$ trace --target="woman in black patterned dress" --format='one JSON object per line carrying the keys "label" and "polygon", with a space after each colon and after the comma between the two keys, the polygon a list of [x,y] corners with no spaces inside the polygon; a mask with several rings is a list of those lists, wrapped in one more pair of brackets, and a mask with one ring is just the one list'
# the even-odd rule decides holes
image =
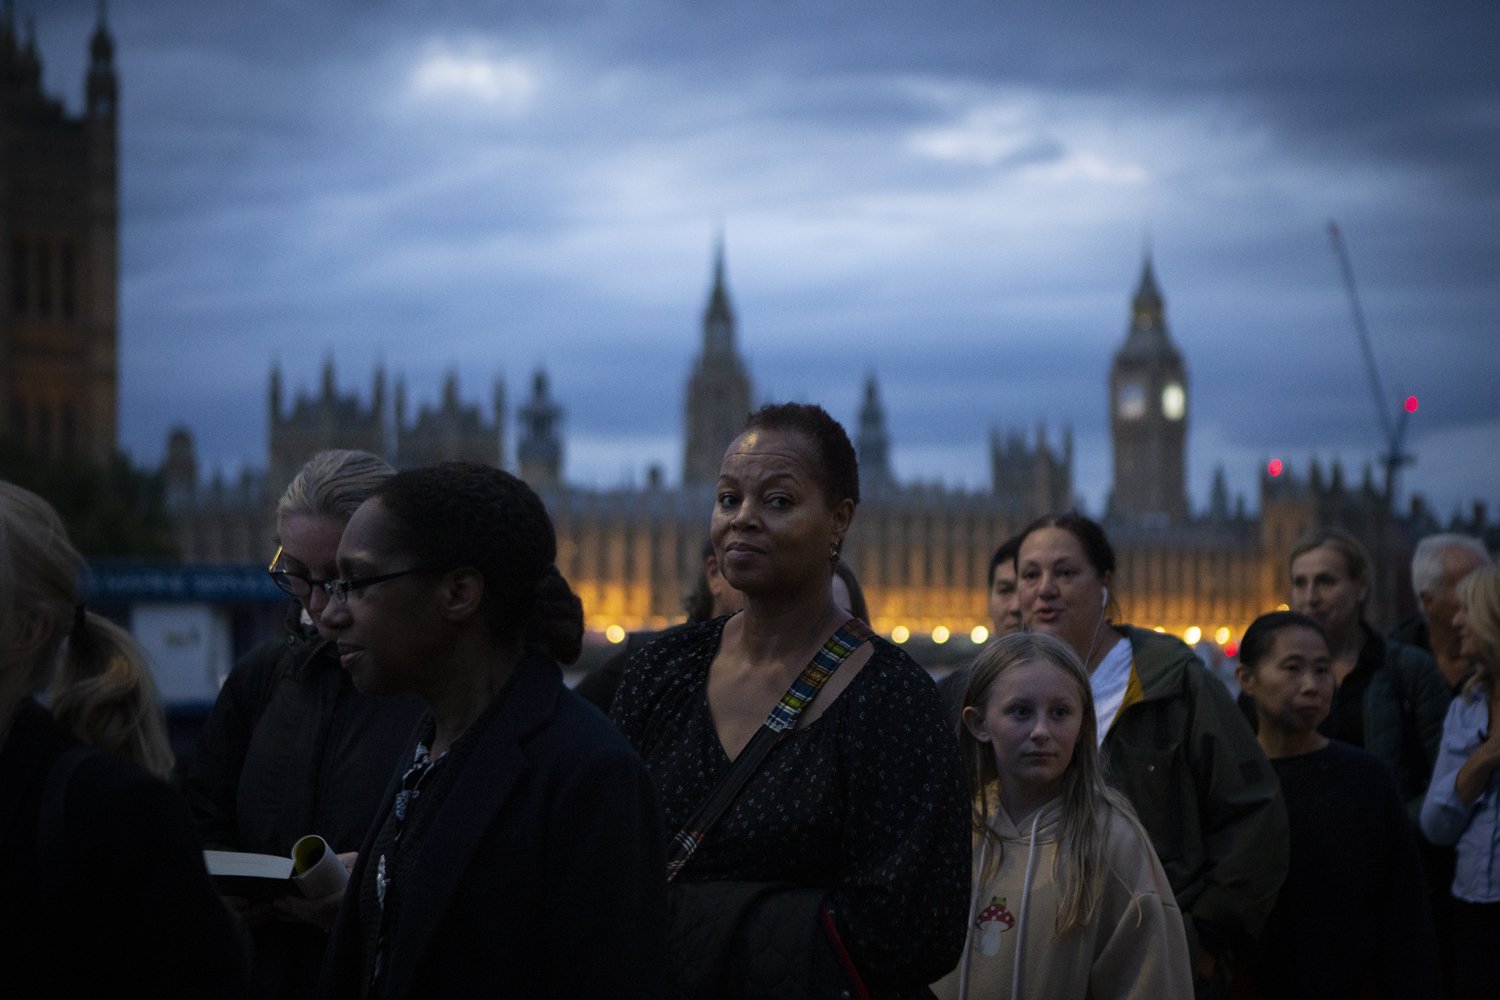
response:
{"label": "woman in black patterned dress", "polygon": [[[968,874],[967,808],[960,763],[932,680],[908,655],[880,638],[858,645],[798,718],[796,730],[775,746],[683,867],[674,886],[675,986],[684,995],[816,994],[817,964],[831,951],[850,980],[859,980],[876,997],[925,996],[925,986],[954,966],[963,941]],[[830,597],[831,574],[858,501],[857,461],[844,430],[818,406],[785,404],[758,410],[724,455],[710,532],[721,572],[745,597],[744,611],[665,636],[632,659],[613,709],[614,719],[644,758],[662,794],[669,832],[682,830],[811,659],[849,617]],[[717,938],[711,923],[727,913],[742,917]]]}

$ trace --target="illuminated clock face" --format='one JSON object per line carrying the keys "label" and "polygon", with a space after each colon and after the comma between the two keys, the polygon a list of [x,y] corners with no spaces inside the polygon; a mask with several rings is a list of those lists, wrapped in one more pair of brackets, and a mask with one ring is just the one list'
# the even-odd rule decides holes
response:
{"label": "illuminated clock face", "polygon": [[1145,415],[1147,407],[1146,395],[1144,386],[1139,380],[1131,379],[1121,383],[1118,394],[1116,404],[1118,415],[1123,419],[1130,420],[1139,419]]}
{"label": "illuminated clock face", "polygon": [[1161,400],[1162,411],[1165,417],[1174,421],[1181,420],[1185,413],[1186,398],[1183,387],[1178,382],[1172,382],[1167,384],[1163,390]]}

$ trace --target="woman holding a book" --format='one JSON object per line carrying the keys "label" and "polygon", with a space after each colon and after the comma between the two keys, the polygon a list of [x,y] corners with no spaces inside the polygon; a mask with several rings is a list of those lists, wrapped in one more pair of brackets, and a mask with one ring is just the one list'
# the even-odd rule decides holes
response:
{"label": "woman holding a book", "polygon": [[[186,771],[184,786],[206,849],[288,857],[301,837],[319,835],[339,854],[357,850],[421,709],[416,698],[372,699],[359,693],[337,661],[332,632],[318,620],[329,599],[323,584],[337,576],[335,562],[339,541],[354,510],[395,471],[379,457],[362,451],[338,450],[317,453],[300,470],[277,503],[276,550],[268,569],[273,582],[290,597],[285,633],[254,648],[235,666],[223,684]],[[337,896],[315,902],[283,887],[281,898],[253,903],[237,895],[229,901],[247,919],[253,940],[252,996],[285,1000],[310,997],[316,985]]]}
{"label": "woman holding a book", "polygon": [[555,529],[539,497],[520,479],[495,468],[465,462],[400,472],[381,485],[352,518],[338,547],[338,578],[322,585],[330,597],[321,621],[336,634],[340,663],[363,693],[380,697],[414,692],[427,707],[360,851],[334,928],[320,991],[325,998],[492,997],[660,997],[665,918],[664,839],[658,802],[642,762],[604,717],[564,684],[559,663],[577,659],[583,635],[582,606],[556,567]]}

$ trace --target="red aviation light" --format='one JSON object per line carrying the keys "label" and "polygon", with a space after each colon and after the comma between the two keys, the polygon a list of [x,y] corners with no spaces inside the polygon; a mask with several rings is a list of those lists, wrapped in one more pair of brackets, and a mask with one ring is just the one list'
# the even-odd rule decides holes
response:
{"label": "red aviation light", "polygon": [[1267,471],[1270,476],[1277,477],[1281,475],[1283,471],[1283,464],[1281,460],[1272,458],[1267,465]]}
{"label": "red aviation light", "polygon": [[1413,414],[1418,411],[1418,398],[1414,395],[1409,395],[1404,402],[1404,408],[1406,413]]}

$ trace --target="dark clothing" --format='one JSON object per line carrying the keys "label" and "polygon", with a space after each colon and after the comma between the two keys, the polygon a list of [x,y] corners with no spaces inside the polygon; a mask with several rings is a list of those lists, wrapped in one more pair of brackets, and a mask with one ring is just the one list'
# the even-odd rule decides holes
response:
{"label": "dark clothing", "polygon": [[1324,736],[1360,748],[1366,747],[1367,734],[1365,720],[1367,692],[1376,673],[1384,664],[1385,656],[1382,642],[1370,641],[1373,632],[1362,624],[1361,629],[1367,633],[1355,667],[1335,688],[1329,713],[1317,730]]}
{"label": "dark clothing", "polygon": [[1474,903],[1455,899],[1453,921],[1455,963],[1453,1000],[1494,1000],[1500,980],[1500,917],[1500,903]]}
{"label": "dark clothing", "polygon": [[[1448,985],[1447,995],[1451,995],[1456,957],[1454,946],[1453,899],[1450,890],[1456,871],[1456,852],[1453,847],[1433,845],[1417,827],[1419,854],[1421,858],[1438,943],[1440,964],[1444,983]],[[1397,626],[1388,636],[1388,640],[1417,648],[1432,656],[1432,649],[1429,622],[1420,612]],[[1455,698],[1459,696],[1471,672],[1467,670],[1457,683],[1449,686],[1450,695]]]}
{"label": "dark clothing", "polygon": [[[1383,640],[1367,625],[1362,625],[1365,641],[1355,668],[1335,690],[1331,713],[1319,727],[1320,734],[1366,750],[1385,763],[1396,780],[1411,823],[1415,827],[1441,740],[1442,727],[1452,695],[1429,655],[1422,650],[1393,640]],[[1253,729],[1257,725],[1253,701],[1242,692],[1238,703]]]}
{"label": "dark clothing", "polygon": [[969,681],[969,667],[965,665],[956,668],[936,683],[950,729],[956,734],[962,724],[963,703]]}
{"label": "dark clothing", "polygon": [[1289,871],[1249,971],[1263,997],[1292,1000],[1359,1000],[1366,997],[1414,1000],[1441,996],[1436,960],[1436,946],[1414,837],[1392,775],[1372,754],[1332,740],[1322,751],[1271,760],[1281,784],[1289,815],[1291,849]]}
{"label": "dark clothing", "polygon": [[[558,664],[534,648],[518,663],[511,680],[433,768],[401,825],[400,845],[392,847],[399,777],[388,788],[354,870],[331,940],[318,995],[329,998],[368,997],[377,939],[386,907],[380,997],[390,1000],[417,997],[655,998],[665,958],[665,836],[655,793],[641,761],[603,716],[564,686]],[[430,745],[433,724],[429,717],[401,754],[402,768],[411,763],[418,739]],[[384,853],[389,883],[383,903],[376,895],[377,862]]]}
{"label": "dark clothing", "polygon": [[1208,672],[1189,647],[1174,637],[1128,626],[1115,628],[1130,641],[1133,673],[1124,703],[1100,747],[1108,781],[1132,803],[1172,884],[1187,930],[1190,955],[1200,945],[1220,958],[1255,939],[1274,902],[1287,865],[1287,819],[1278,784],[1266,758],[1222,683]]}
{"label": "dark clothing", "polygon": [[[245,656],[231,671],[207,720],[184,785],[206,848],[288,856],[295,841],[309,833],[322,836],[336,853],[356,850],[363,840],[391,776],[405,763],[401,757],[423,707],[414,696],[376,700],[360,694],[335,658],[333,646],[292,620],[285,638],[261,644]],[[274,919],[254,930],[253,996],[269,1000],[312,996],[328,936],[313,925]]]}
{"label": "dark clothing", "polygon": [[630,657],[673,628],[663,631],[636,631],[628,634],[623,647],[598,667],[581,678],[573,689],[607,716],[611,711],[614,699]]}
{"label": "dark clothing", "polygon": [[1321,734],[1366,749],[1390,767],[1414,825],[1421,808],[1441,740],[1443,722],[1453,695],[1430,656],[1423,650],[1398,642],[1384,640],[1366,624],[1361,625],[1365,640],[1355,670],[1336,688],[1331,714],[1319,728]]}
{"label": "dark clothing", "polygon": [[[163,998],[243,997],[247,964],[234,920],[211,888],[187,809],[176,792],[128,760],[98,751],[69,752],[80,745],[33,699],[21,703],[0,749],[0,954],[6,958],[0,991],[10,997],[93,998],[118,995]],[[58,761],[75,763],[65,780]]]}
{"label": "dark clothing", "polygon": [[[1387,637],[1390,640],[1417,647],[1432,656],[1430,629],[1427,619],[1421,614],[1416,614],[1401,623],[1391,630]],[[1459,693],[1455,689],[1454,694]]]}
{"label": "dark clothing", "polygon": [[[899,994],[934,981],[954,966],[962,946],[969,885],[969,805],[955,742],[930,677],[901,650],[876,637],[871,659],[817,720],[796,730],[774,747],[683,869],[679,882],[771,882],[823,890],[844,923],[843,938],[861,974],[875,993]],[[730,767],[705,698],[709,667],[717,654],[726,618],[665,635],[632,660],[614,706],[614,720],[640,752],[662,792],[668,831],[680,831]]]}

